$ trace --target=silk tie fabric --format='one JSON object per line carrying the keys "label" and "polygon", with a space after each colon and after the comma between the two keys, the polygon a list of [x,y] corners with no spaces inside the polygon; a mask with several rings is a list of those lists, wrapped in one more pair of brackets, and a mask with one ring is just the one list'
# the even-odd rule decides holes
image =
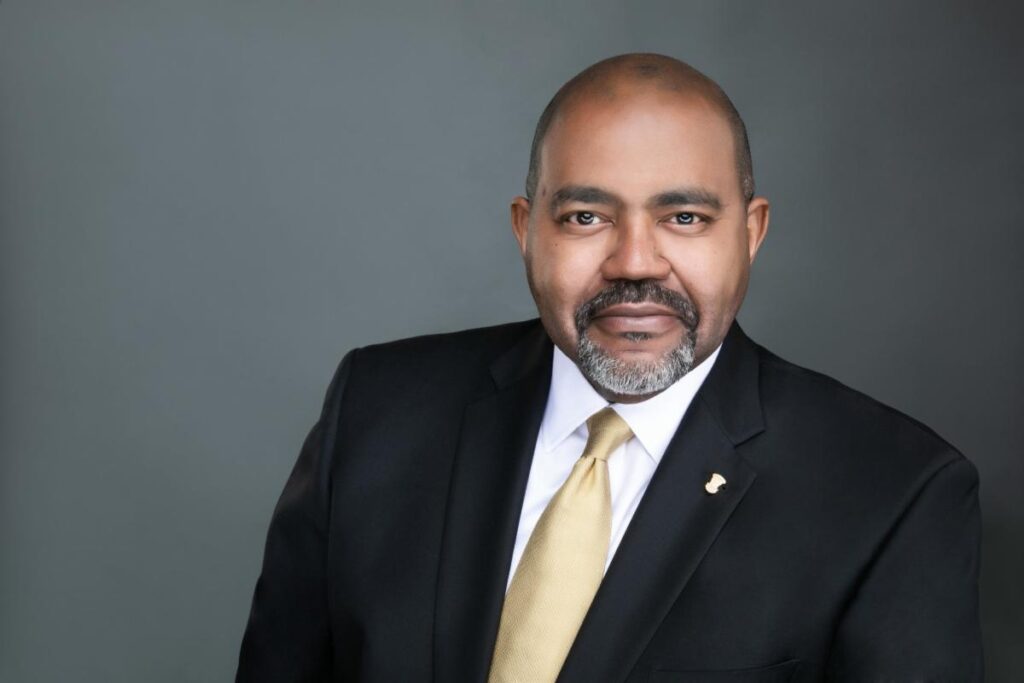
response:
{"label": "silk tie fabric", "polygon": [[610,540],[611,520],[611,500],[607,461],[611,454],[634,434],[626,423],[611,407],[605,407],[587,419],[588,439],[583,453],[566,480],[549,502],[528,541],[505,599],[488,683],[551,683],[555,681],[603,577]]}

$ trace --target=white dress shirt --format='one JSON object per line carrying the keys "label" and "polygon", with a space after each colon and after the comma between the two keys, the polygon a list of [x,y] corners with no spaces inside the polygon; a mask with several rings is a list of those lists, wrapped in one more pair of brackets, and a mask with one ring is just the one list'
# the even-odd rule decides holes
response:
{"label": "white dress shirt", "polygon": [[[526,489],[506,588],[509,586],[526,544],[539,518],[552,497],[568,477],[576,460],[582,455],[588,436],[586,418],[609,404],[586,380],[576,365],[556,345],[553,356],[551,384],[545,411],[539,431]],[[613,408],[630,426],[635,436],[615,450],[608,461],[612,509],[611,539],[605,566],[606,570],[659,462],[691,402],[718,356],[720,345],[710,356],[668,388],[647,400],[633,404],[613,403]]]}

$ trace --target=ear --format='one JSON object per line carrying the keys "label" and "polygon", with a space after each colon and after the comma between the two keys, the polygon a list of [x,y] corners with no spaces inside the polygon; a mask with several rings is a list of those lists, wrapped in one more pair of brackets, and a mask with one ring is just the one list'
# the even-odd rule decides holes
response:
{"label": "ear", "polygon": [[767,199],[763,197],[755,197],[748,203],[746,225],[748,242],[749,262],[753,263],[757,253],[767,233],[770,214],[770,205]]}
{"label": "ear", "polygon": [[527,247],[527,243],[529,223],[529,217],[531,204],[527,198],[522,196],[518,196],[513,199],[510,207],[511,213],[511,224],[514,236],[519,245],[521,253],[525,258]]}

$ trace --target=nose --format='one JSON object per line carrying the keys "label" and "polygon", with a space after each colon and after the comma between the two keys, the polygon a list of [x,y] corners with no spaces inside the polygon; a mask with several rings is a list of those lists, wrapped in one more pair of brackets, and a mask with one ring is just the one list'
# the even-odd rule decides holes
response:
{"label": "nose", "polygon": [[630,280],[661,279],[667,278],[671,271],[671,264],[660,255],[655,231],[657,227],[639,219],[621,222],[615,229],[609,253],[602,264],[601,273],[606,280],[626,279]]}

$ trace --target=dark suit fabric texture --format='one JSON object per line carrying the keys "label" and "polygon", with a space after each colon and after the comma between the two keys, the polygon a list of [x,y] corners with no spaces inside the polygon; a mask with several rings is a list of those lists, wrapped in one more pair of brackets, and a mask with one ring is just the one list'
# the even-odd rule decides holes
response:
{"label": "dark suit fabric texture", "polygon": [[[980,531],[977,469],[924,425],[835,381],[783,360],[751,341],[735,322],[711,371],[682,420],[619,546],[562,669],[558,682],[978,681],[983,677],[977,597]],[[328,390],[321,417],[308,436],[271,519],[265,555],[240,653],[237,682],[338,681],[485,681],[496,636],[523,497],[551,379],[552,343],[538,320],[361,347],[345,355]],[[706,493],[704,484],[716,471],[728,481],[717,494]]]}

